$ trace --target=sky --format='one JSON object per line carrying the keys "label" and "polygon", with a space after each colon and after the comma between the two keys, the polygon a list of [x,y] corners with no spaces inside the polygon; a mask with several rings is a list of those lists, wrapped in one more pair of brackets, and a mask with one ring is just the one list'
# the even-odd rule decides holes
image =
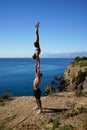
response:
{"label": "sky", "polygon": [[55,53],[63,53],[78,52],[82,52],[87,51],[87,0],[0,0],[0,57],[32,57],[33,54],[35,50],[34,46],[35,34],[35,25],[39,20],[40,24],[39,32],[40,40],[41,54],[50,53],[54,54]]}

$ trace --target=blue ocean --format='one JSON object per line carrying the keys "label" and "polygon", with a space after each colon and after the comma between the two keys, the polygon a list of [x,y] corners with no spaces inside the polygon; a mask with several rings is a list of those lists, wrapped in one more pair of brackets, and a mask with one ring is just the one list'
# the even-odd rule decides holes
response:
{"label": "blue ocean", "polygon": [[[30,96],[34,95],[33,92],[33,81],[35,77],[35,61],[33,59],[29,58],[0,58],[0,94],[5,93],[10,93],[15,96]],[[52,81],[56,80],[55,79],[55,77],[63,76],[65,70],[69,63],[70,64],[73,60],[74,59],[64,58],[41,58],[41,69],[40,69],[43,74],[41,81],[40,86],[42,93],[42,97],[45,93],[45,89],[46,85],[49,85],[55,88],[58,86],[59,82],[58,81],[54,81],[57,83],[56,84],[52,86]]]}

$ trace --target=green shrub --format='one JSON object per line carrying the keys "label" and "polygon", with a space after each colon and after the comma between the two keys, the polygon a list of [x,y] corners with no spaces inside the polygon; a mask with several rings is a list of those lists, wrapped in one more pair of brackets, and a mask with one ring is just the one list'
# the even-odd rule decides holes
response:
{"label": "green shrub", "polygon": [[13,96],[9,93],[4,93],[0,95],[0,99],[2,100],[4,99],[8,99]]}
{"label": "green shrub", "polygon": [[73,109],[69,109],[67,113],[68,117],[70,117],[74,116],[78,114],[78,109],[74,107]]}
{"label": "green shrub", "polygon": [[4,93],[0,95],[0,106],[4,106],[5,105],[5,101],[9,99],[13,99],[11,97],[13,96],[9,93]]}
{"label": "green shrub", "polygon": [[78,89],[75,91],[75,95],[78,97],[84,96],[83,92],[81,92],[83,91]]}
{"label": "green shrub", "polygon": [[55,119],[52,119],[50,123],[46,126],[44,130],[59,130],[59,121],[56,117]]}
{"label": "green shrub", "polygon": [[82,60],[87,60],[87,57],[82,57]]}
{"label": "green shrub", "polygon": [[70,124],[66,125],[63,126],[62,128],[61,126],[59,130],[74,130],[74,127]]}
{"label": "green shrub", "polygon": [[79,57],[77,57],[73,60],[76,62],[80,61],[82,59]]}
{"label": "green shrub", "polygon": [[87,64],[87,57],[79,58],[81,57],[76,57],[74,60],[73,65],[77,65],[75,64],[79,65],[78,64],[81,66],[86,66]]}
{"label": "green shrub", "polygon": [[46,128],[43,130],[75,130],[75,127],[70,124],[65,125],[63,126],[59,126],[57,120],[55,120],[53,124],[53,127]]}
{"label": "green shrub", "polygon": [[52,129],[55,130],[53,129],[58,128],[59,124],[58,120],[56,119],[53,120],[53,125]]}
{"label": "green shrub", "polygon": [[83,60],[85,59],[81,60],[80,66],[82,67],[83,66],[87,66],[87,60]]}

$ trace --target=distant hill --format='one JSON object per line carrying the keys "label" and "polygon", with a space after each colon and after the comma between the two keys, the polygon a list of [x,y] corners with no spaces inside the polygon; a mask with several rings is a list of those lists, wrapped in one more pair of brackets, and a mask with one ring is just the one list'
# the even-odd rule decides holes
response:
{"label": "distant hill", "polygon": [[45,53],[41,55],[41,57],[48,58],[74,58],[78,56],[81,57],[86,56],[87,58],[87,52],[75,52],[71,53],[52,53],[54,54],[50,53]]}

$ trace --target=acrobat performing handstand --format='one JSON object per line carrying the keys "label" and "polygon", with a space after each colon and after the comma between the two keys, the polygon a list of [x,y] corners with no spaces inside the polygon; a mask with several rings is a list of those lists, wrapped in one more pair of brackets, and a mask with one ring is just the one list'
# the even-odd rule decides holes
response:
{"label": "acrobat performing handstand", "polygon": [[39,41],[39,34],[38,30],[40,23],[38,22],[35,26],[36,30],[36,34],[34,44],[34,46],[36,49],[32,57],[34,57],[32,58],[36,60],[36,70],[36,72],[38,68],[39,70],[40,66],[40,60],[39,56],[41,52]]}
{"label": "acrobat performing handstand", "polygon": [[41,80],[42,74],[40,71],[40,59],[39,54],[40,56],[41,51],[39,43],[39,34],[38,30],[39,26],[39,22],[35,25],[36,31],[36,38],[35,36],[34,46],[36,49],[33,56],[31,57],[36,60],[35,71],[35,76],[36,76],[33,83],[34,89],[34,93],[36,100],[36,105],[33,109],[35,110],[38,109],[38,113],[37,111],[38,114],[42,113],[42,104],[40,99],[41,95],[41,90],[39,86]]}

